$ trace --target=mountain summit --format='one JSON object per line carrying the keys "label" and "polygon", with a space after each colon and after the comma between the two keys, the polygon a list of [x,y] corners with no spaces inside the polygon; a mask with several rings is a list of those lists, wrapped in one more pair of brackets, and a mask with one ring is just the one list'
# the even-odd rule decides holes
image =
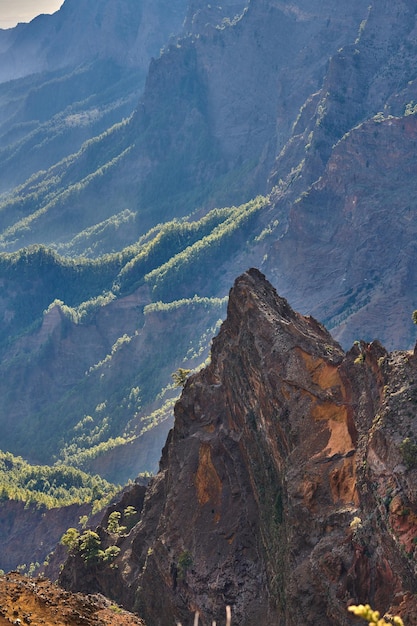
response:
{"label": "mountain summit", "polygon": [[144,617],[148,624],[170,625],[174,620],[190,621],[190,612],[199,611],[204,624],[223,619],[225,605],[231,605],[235,623],[245,626],[272,623],[344,626],[350,623],[346,607],[349,603],[370,602],[382,612],[401,610],[406,622],[413,623],[416,614],[414,562],[417,538],[415,481],[417,436],[413,407],[417,398],[417,359],[413,352],[388,354],[379,343],[358,343],[346,354],[317,320],[295,313],[258,270],[251,269],[237,279],[230,293],[227,318],[213,343],[210,365],[188,379],[175,409],[175,423],[163,452],[159,472],[148,488],[144,499],[138,487],[115,508],[123,515],[127,502],[141,512],[140,520],[126,536],[109,531],[109,512],[98,532],[104,550],[115,544],[120,550],[112,568],[84,558],[75,548],[60,576],[60,584],[74,591],[101,591]]}

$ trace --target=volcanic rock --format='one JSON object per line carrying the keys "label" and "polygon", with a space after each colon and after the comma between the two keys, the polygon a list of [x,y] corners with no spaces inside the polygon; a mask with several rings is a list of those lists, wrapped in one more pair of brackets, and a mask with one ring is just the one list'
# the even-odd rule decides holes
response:
{"label": "volcanic rock", "polygon": [[[121,551],[111,571],[102,566],[87,567],[77,553],[70,557],[59,579],[63,587],[83,590],[87,584],[138,612],[151,625],[169,625],[176,619],[188,623],[194,610],[199,612],[204,625],[223,618],[225,606],[231,605],[235,623],[243,625],[266,624],[340,626],[352,623],[346,608],[349,603],[368,602],[383,612],[393,610],[412,615],[415,608],[412,594],[416,591],[415,539],[417,535],[416,442],[417,362],[413,352],[389,353],[378,343],[359,342],[346,354],[317,320],[295,313],[258,270],[251,269],[237,279],[230,295],[227,319],[213,343],[210,365],[189,378],[175,409],[175,424],[164,449],[159,472],[148,488],[140,520],[128,535],[117,539]],[[111,536],[102,528],[98,528],[106,546]]]}
{"label": "volcanic rock", "polygon": [[5,576],[0,576],[0,626],[6,626],[12,624],[26,624],[50,626],[113,626],[143,626],[142,620],[112,604],[105,598],[99,595],[86,597],[79,594],[73,594],[66,592],[42,577],[30,579],[13,572]]}

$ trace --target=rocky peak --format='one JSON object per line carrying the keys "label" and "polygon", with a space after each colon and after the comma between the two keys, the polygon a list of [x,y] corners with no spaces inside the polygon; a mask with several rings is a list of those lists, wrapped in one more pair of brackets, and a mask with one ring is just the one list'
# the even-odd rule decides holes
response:
{"label": "rocky peak", "polygon": [[[83,590],[86,581],[141,614],[149,624],[171,625],[174,619],[190,622],[192,612],[199,611],[204,624],[223,619],[225,605],[232,605],[235,623],[250,625],[257,623],[347,625],[350,619],[345,607],[351,602],[371,601],[380,610],[401,610],[404,616],[416,615],[412,594],[417,588],[414,566],[417,504],[413,483],[416,443],[413,403],[417,397],[417,361],[412,353],[388,354],[379,343],[356,343],[347,355],[318,321],[296,314],[259,271],[251,269],[236,280],[230,295],[227,319],[213,343],[211,362],[207,368],[189,378],[175,409],[175,424],[164,449],[160,469],[147,491],[140,520],[127,537],[119,538],[120,555],[113,570],[85,568],[75,554],[62,570],[61,583],[67,588]],[[108,532],[100,529],[104,541],[109,541]]]}

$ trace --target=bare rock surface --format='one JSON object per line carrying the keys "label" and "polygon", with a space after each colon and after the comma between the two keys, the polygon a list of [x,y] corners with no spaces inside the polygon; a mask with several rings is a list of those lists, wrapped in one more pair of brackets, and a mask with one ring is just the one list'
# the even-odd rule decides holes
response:
{"label": "bare rock surface", "polygon": [[67,592],[51,583],[45,578],[38,578],[30,579],[13,572],[0,577],[0,626],[6,626],[12,624],[30,624],[34,626],[97,626],[143,626],[142,620],[116,606],[102,596],[84,596]]}
{"label": "bare rock surface", "polygon": [[204,624],[223,619],[225,605],[231,605],[235,623],[243,625],[274,623],[288,626],[303,623],[315,626],[346,625],[352,622],[346,608],[349,603],[369,602],[381,611],[396,611],[411,619],[416,609],[415,538],[417,534],[416,445],[417,360],[412,352],[389,353],[378,343],[359,342],[346,354],[323,326],[311,318],[295,313],[258,270],[250,270],[238,278],[230,294],[228,316],[213,343],[211,361],[207,368],[189,378],[175,409],[175,423],[163,452],[159,473],[148,488],[140,520],[127,536],[113,537],[103,528],[98,528],[104,547],[115,540],[121,551],[112,570],[96,563],[86,566],[78,554],[71,555],[59,579],[64,588],[84,590],[86,586],[116,599],[145,618],[148,624],[172,625],[174,619],[189,623],[194,611],[199,611]]}

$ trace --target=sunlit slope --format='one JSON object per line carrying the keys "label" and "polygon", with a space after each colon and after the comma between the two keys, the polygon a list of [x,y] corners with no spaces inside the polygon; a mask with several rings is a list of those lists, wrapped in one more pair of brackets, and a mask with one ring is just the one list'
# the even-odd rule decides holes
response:
{"label": "sunlit slope", "polygon": [[[173,221],[155,228],[138,242],[119,253],[96,259],[70,259],[39,246],[0,256],[0,279],[2,283],[1,314],[5,322],[2,336],[1,391],[3,399],[0,419],[4,427],[3,448],[37,462],[53,462],[60,459],[92,471],[98,462],[102,474],[111,479],[126,480],[140,471],[155,468],[163,441],[172,418],[172,400],[178,393],[170,375],[179,367],[196,368],[206,359],[211,339],[224,315],[229,285],[224,264],[239,264],[242,243],[253,241],[259,236],[259,215],[269,207],[267,199],[260,197],[248,204],[212,211],[199,220]],[[135,462],[122,468],[113,459],[111,469],[96,459],[125,444],[142,449]],[[149,440],[149,449],[138,441],[144,434]],[[157,435],[151,434],[152,426],[158,426]]]}

